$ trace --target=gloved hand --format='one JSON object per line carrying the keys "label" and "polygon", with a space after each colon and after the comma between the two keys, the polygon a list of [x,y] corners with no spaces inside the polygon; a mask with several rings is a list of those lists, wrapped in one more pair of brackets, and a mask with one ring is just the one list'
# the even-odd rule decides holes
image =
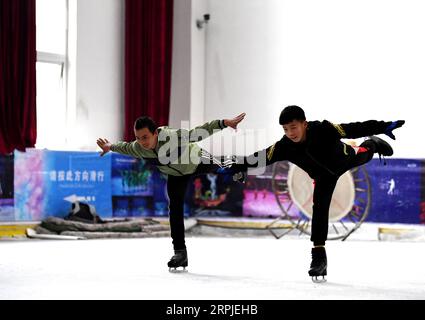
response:
{"label": "gloved hand", "polygon": [[394,140],[396,140],[396,139],[393,133],[391,132],[395,129],[400,127],[404,125],[405,121],[403,120],[396,120],[398,121],[393,121],[386,129],[384,133],[389,137]]}

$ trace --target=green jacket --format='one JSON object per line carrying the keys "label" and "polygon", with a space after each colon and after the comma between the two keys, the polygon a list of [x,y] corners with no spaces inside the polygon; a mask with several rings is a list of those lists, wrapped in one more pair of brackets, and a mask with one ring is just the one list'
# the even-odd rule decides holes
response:
{"label": "green jacket", "polygon": [[143,159],[149,163],[156,165],[161,172],[168,175],[177,176],[189,175],[195,172],[201,160],[201,148],[195,142],[200,141],[225,128],[224,120],[215,120],[190,130],[182,129],[173,129],[165,126],[158,128],[158,142],[155,150],[145,150],[136,141],[130,142],[119,142],[111,145],[111,151],[141,159]]}

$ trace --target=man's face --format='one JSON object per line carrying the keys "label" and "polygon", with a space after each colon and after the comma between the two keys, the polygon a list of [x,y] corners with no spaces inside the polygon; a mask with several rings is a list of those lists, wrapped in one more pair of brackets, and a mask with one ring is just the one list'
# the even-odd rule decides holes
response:
{"label": "man's face", "polygon": [[283,127],[285,134],[289,139],[295,143],[304,142],[306,138],[307,122],[308,121],[304,121],[294,120],[293,121],[283,125]]}
{"label": "man's face", "polygon": [[143,128],[138,130],[134,130],[136,139],[140,146],[144,149],[148,150],[152,150],[156,147],[158,139],[158,132],[156,129],[154,133],[150,132],[148,128]]}

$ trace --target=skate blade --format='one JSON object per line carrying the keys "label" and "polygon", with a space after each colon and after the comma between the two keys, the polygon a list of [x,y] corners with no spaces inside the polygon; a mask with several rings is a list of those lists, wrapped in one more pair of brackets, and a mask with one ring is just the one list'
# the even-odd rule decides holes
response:
{"label": "skate blade", "polygon": [[[325,276],[313,276],[311,277],[314,284],[315,283],[323,283],[327,282],[327,278],[326,280]],[[319,278],[320,277],[322,278]]]}
{"label": "skate blade", "polygon": [[172,273],[186,273],[189,271],[185,268],[187,267],[183,267],[183,269],[175,268],[169,268],[169,272]]}

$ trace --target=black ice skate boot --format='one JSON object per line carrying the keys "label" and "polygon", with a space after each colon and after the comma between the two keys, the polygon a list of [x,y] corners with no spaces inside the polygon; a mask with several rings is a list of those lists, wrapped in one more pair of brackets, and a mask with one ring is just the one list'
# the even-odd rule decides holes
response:
{"label": "black ice skate boot", "polygon": [[[384,157],[393,155],[393,150],[392,148],[387,142],[380,138],[375,136],[372,136],[368,138],[375,144],[376,148],[376,154],[377,152],[381,161],[381,156]],[[385,157],[384,160],[384,165],[386,165]]]}
{"label": "black ice skate boot", "polygon": [[[316,283],[326,282],[325,276],[327,275],[327,259],[325,247],[314,247],[316,248],[312,248],[311,255],[312,253],[312,261],[310,266],[309,275],[310,276],[312,277],[312,281]],[[321,279],[317,278],[321,276],[322,277]]]}
{"label": "black ice skate boot", "polygon": [[233,181],[242,183],[243,185],[246,182],[247,178],[247,173],[242,171],[241,172],[235,173],[233,176]]}
{"label": "black ice skate boot", "polygon": [[[182,249],[180,250],[174,250],[175,253],[171,259],[168,263],[169,271],[172,272],[187,272],[186,268],[188,265],[187,249]],[[183,267],[183,269],[178,269],[179,267]]]}

